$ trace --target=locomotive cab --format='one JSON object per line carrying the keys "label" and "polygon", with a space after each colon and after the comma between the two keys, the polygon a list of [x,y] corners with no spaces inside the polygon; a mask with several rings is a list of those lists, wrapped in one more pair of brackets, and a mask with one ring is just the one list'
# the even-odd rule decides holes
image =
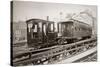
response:
{"label": "locomotive cab", "polygon": [[27,42],[29,47],[36,47],[40,48],[38,47],[48,46],[48,44],[47,43],[52,41],[55,37],[54,26],[54,22],[50,21],[48,21],[40,19],[31,19],[26,21],[27,25]]}

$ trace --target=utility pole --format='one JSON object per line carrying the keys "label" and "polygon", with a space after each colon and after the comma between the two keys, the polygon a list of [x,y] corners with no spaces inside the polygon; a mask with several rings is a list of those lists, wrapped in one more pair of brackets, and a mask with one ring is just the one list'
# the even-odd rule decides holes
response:
{"label": "utility pole", "polygon": [[49,21],[49,16],[47,16],[47,21]]}
{"label": "utility pole", "polygon": [[59,15],[60,13],[60,21],[62,21],[62,14],[64,13],[60,12]]}

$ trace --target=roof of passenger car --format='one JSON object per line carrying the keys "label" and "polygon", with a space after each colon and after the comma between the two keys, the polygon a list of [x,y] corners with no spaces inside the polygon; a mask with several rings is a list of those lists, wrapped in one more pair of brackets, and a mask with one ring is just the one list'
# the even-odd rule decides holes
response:
{"label": "roof of passenger car", "polygon": [[[27,23],[41,23],[39,22],[46,23],[53,23],[53,21],[49,21],[41,19],[30,19],[25,22]],[[33,21],[35,22],[30,22]]]}

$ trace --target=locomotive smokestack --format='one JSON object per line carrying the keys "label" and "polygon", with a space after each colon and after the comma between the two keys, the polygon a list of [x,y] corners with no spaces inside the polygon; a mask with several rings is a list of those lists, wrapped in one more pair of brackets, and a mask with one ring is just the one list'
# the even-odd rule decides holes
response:
{"label": "locomotive smokestack", "polygon": [[49,21],[49,16],[47,16],[47,21]]}

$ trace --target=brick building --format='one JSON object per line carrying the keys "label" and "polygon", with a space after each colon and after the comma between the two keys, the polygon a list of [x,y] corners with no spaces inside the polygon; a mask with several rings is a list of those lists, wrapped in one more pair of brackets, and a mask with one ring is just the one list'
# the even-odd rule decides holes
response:
{"label": "brick building", "polygon": [[25,22],[21,21],[17,22],[13,22],[13,43],[17,43],[21,41],[26,41],[27,39],[27,27]]}

